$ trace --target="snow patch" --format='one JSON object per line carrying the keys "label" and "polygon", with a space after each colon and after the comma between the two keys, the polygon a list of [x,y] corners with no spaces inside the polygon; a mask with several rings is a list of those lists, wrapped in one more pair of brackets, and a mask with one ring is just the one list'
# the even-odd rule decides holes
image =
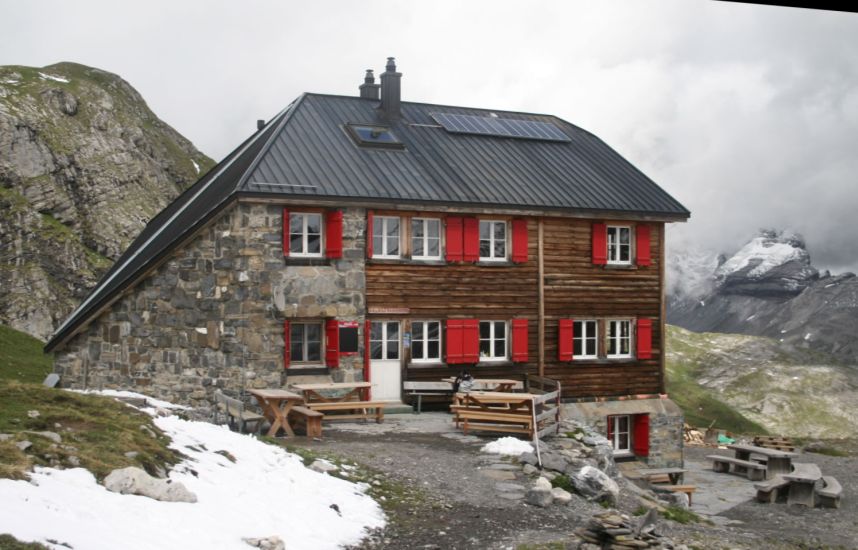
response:
{"label": "snow patch", "polygon": [[[279,447],[262,443],[253,437],[232,432],[226,427],[169,416],[155,418],[153,422],[173,440],[170,446],[188,457],[169,474],[172,482],[180,482],[198,497],[198,503],[159,502],[145,497],[112,493],[97,483],[93,475],[82,468],[59,470],[37,467],[28,482],[0,479],[0,531],[25,541],[38,541],[52,548],[62,547],[47,540],[60,541],[74,547],[94,550],[172,548],[209,550],[213,548],[247,550],[246,537],[280,537],[289,549],[335,548],[358,543],[369,528],[383,527],[385,520],[379,505],[365,494],[367,484],[357,484],[306,469],[300,458]],[[234,462],[216,451],[226,451],[235,458]]]}
{"label": "snow patch", "polygon": [[806,341],[809,341],[811,339],[812,335],[811,333],[807,333],[804,337],[805,342]]}
{"label": "snow patch", "polygon": [[481,452],[491,454],[518,456],[524,453],[533,451],[533,447],[529,442],[518,439],[514,437],[508,436],[489,443],[482,447]]}
{"label": "snow patch", "polygon": [[[190,408],[182,405],[175,404],[148,396],[140,393],[122,390],[80,390],[70,389],[66,391],[85,394],[94,394],[117,398],[123,398],[144,399],[149,406],[169,410],[186,410]],[[154,415],[154,410],[150,410],[143,408],[144,411]]]}
{"label": "snow patch", "polygon": [[192,159],[191,160],[191,161],[195,169],[197,174],[201,173],[200,172],[200,168],[198,164]]}
{"label": "snow patch", "polygon": [[0,84],[9,84],[13,85],[21,83],[19,82],[21,81],[14,79],[2,79],[1,81],[0,79]]}
{"label": "snow patch", "polygon": [[68,83],[71,81],[70,80],[54,75],[46,74],[44,73],[40,72],[38,73],[41,78],[46,80],[50,80],[63,83]]}
{"label": "snow patch", "polygon": [[750,278],[758,278],[774,268],[793,260],[801,260],[806,256],[806,252],[787,243],[773,242],[771,238],[765,237],[755,237],[716,270],[716,276],[720,278],[744,269],[754,261],[756,265],[746,274]]}

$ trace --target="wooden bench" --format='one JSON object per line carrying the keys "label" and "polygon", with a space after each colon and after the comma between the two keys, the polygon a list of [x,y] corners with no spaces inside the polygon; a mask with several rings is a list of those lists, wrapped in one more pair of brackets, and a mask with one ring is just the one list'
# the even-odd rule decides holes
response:
{"label": "wooden bench", "polygon": [[303,406],[295,406],[290,409],[288,416],[289,423],[294,426],[303,426],[307,437],[321,438],[322,434],[322,426],[321,422],[325,414]]}
{"label": "wooden bench", "polygon": [[213,415],[214,424],[219,424],[218,412],[225,414],[227,418],[227,422],[231,429],[236,429],[241,433],[247,433],[248,424],[255,424],[255,428],[253,432],[258,433],[261,429],[265,416],[246,410],[244,402],[238,399],[232,398],[225,395],[220,390],[216,390],[214,395],[215,397],[215,405]]}
{"label": "wooden bench", "polygon": [[453,393],[453,388],[451,383],[440,381],[436,382],[430,381],[407,381],[403,383],[403,388],[408,395],[417,397],[417,406],[416,413],[419,414],[422,412],[422,398],[425,396],[433,396],[452,397]]}
{"label": "wooden bench", "polygon": [[758,483],[753,486],[757,489],[756,498],[757,501],[763,503],[773,503],[782,500],[786,500],[786,490],[789,486],[790,482],[780,475],[778,475],[773,478],[762,483]]}
{"label": "wooden bench", "polygon": [[660,485],[651,485],[654,489],[658,491],[681,492],[686,494],[688,498],[689,507],[692,503],[692,494],[697,490],[695,485]]}
{"label": "wooden bench", "polygon": [[[321,411],[325,412],[330,411],[338,413],[332,415],[324,414],[323,420],[356,419],[364,419],[375,418],[377,423],[383,423],[385,402],[375,401],[333,401],[331,402],[315,402],[306,404],[306,407],[314,411]],[[358,413],[347,411],[358,411],[362,411]],[[345,410],[345,414],[340,412]]]}
{"label": "wooden bench", "polygon": [[817,497],[820,505],[827,508],[839,508],[840,504],[842,489],[838,481],[833,476],[823,476],[822,479],[824,487],[816,490]]}
{"label": "wooden bench", "polygon": [[719,455],[710,455],[706,458],[713,461],[713,471],[720,473],[733,473],[746,476],[749,480],[756,481],[761,481],[765,479],[766,475],[766,466],[755,462]]}
{"label": "wooden bench", "polygon": [[457,411],[457,420],[462,423],[463,433],[467,434],[469,430],[504,432],[527,434],[531,440],[533,436],[533,424],[532,415],[495,411],[477,410],[461,407]]}

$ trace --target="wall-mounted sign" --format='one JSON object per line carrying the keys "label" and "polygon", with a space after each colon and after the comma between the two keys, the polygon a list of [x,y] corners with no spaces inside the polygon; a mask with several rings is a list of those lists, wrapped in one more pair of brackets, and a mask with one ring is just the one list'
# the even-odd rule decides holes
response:
{"label": "wall-mounted sign", "polygon": [[358,331],[359,323],[355,321],[338,321],[339,341],[339,351],[340,355],[349,355],[358,353],[358,344],[359,340],[358,335]]}
{"label": "wall-mounted sign", "polygon": [[368,314],[378,314],[397,315],[401,315],[410,314],[410,308],[406,307],[384,307],[372,306],[368,308]]}

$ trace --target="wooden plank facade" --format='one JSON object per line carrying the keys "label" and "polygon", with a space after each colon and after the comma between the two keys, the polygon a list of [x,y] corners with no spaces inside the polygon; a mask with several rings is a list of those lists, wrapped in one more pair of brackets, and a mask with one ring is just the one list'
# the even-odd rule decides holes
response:
{"label": "wooden plank facade", "polygon": [[[645,266],[636,265],[633,251],[630,265],[593,265],[593,223],[629,227],[633,235],[639,222],[553,217],[523,217],[495,216],[484,213],[472,216],[482,220],[504,220],[509,225],[513,219],[525,219],[527,230],[527,260],[523,262],[427,262],[407,259],[409,236],[403,235],[403,260],[368,259],[366,266],[366,301],[370,320],[400,320],[403,334],[411,334],[412,321],[464,319],[510,321],[521,318],[527,322],[527,362],[512,362],[508,331],[507,360],[462,365],[445,363],[447,338],[442,337],[442,361],[428,363],[411,361],[410,349],[404,348],[401,359],[402,380],[429,381],[455,375],[465,367],[476,377],[498,377],[523,379],[525,374],[539,374],[561,381],[564,399],[663,393],[662,293],[663,223],[647,222],[651,262]],[[651,358],[640,359],[635,356],[619,359],[606,359],[607,322],[615,319],[635,320],[646,319],[652,322]],[[598,358],[560,361],[558,351],[560,319],[593,320],[598,324]],[[400,217],[402,228],[410,228],[411,216],[444,220],[449,214],[439,213],[385,211],[376,215]],[[544,319],[540,319],[539,265],[539,222],[543,224]],[[544,366],[539,364],[541,330],[544,341]],[[398,314],[377,314],[372,311],[392,311]],[[637,243],[632,242],[629,247],[634,251]]]}

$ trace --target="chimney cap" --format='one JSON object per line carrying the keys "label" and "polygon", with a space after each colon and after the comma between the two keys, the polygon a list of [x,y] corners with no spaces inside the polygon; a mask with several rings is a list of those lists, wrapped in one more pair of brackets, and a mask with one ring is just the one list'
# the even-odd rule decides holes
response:
{"label": "chimney cap", "polygon": [[374,84],[375,82],[374,72],[373,69],[368,69],[366,70],[365,79],[365,83],[368,84]]}
{"label": "chimney cap", "polygon": [[386,70],[389,72],[396,72],[395,58],[393,57],[388,57],[387,60]]}

